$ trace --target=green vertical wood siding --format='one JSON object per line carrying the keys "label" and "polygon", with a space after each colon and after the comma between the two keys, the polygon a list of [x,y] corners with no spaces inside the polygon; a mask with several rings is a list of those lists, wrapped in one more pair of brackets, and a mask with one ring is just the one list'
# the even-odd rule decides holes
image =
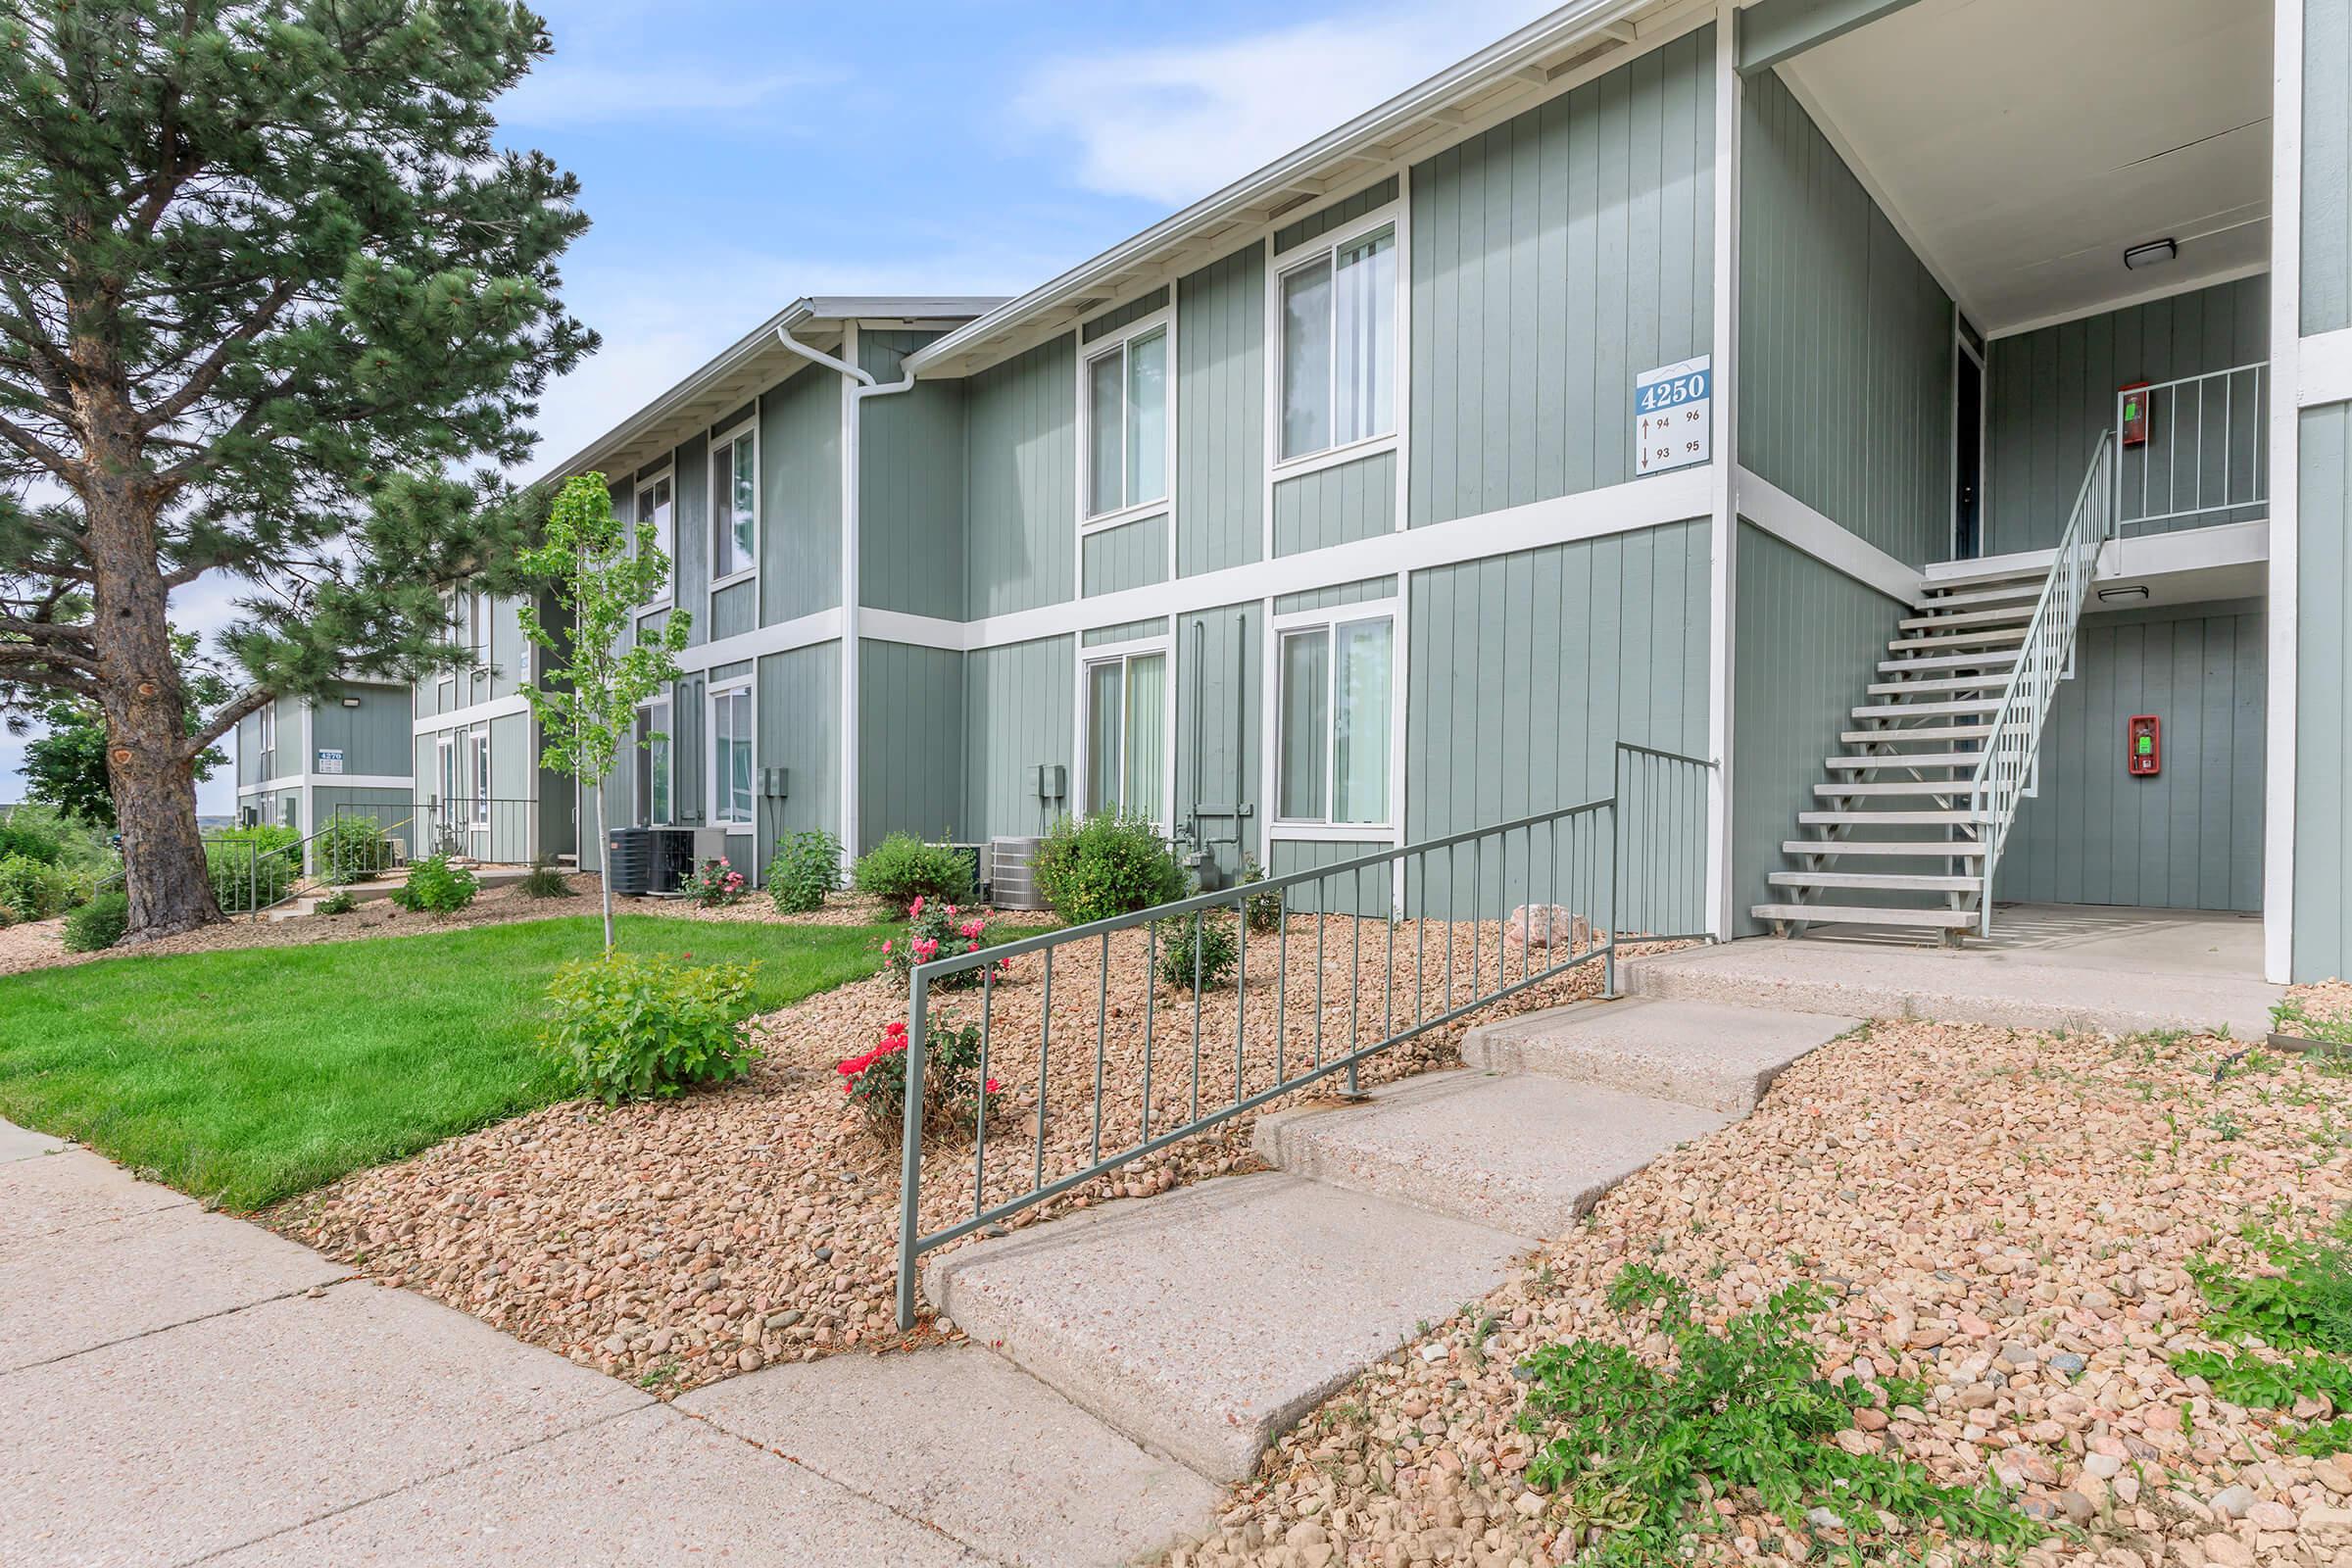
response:
{"label": "green vertical wood siding", "polygon": [[969,377],[965,383],[966,591],[966,614],[974,618],[1066,601],[1074,597],[1076,474],[1075,348],[1073,337],[1065,335]]}
{"label": "green vertical wood siding", "polygon": [[1180,279],[1177,291],[1177,570],[1180,577],[1255,562],[1262,552],[1263,484],[1266,448],[1264,372],[1265,249],[1255,243]]}
{"label": "green vertical wood siding", "polygon": [[1127,325],[1166,307],[1170,298],[1168,288],[1163,285],[1081,324],[1082,343],[1092,344]]}
{"label": "green vertical wood siding", "polygon": [[[1823,760],[1843,753],[1838,735],[1852,724],[1847,710],[1860,703],[1905,609],[1897,602],[1742,520],[1737,560],[1736,655],[1733,669],[1733,858],[1731,873],[1738,933],[1752,934],[1765,928],[1745,913],[1750,905],[1767,901],[1767,873],[1788,867],[1779,848],[1784,840],[1800,837],[1795,814],[1811,808],[1813,788],[1827,777]],[[1934,873],[1943,865],[1898,861],[1869,869]]]}
{"label": "green vertical wood siding", "polygon": [[1332,546],[1394,531],[1396,507],[1396,454],[1390,452],[1278,482],[1274,488],[1274,553],[1279,557]]}
{"label": "green vertical wood siding", "polygon": [[[707,678],[695,673],[673,684],[670,726],[672,765],[672,810],[675,823],[682,826],[700,826],[709,822],[710,802],[707,779]],[[633,786],[633,773],[613,783],[614,800],[624,800]]]}
{"label": "green vertical wood siding", "polygon": [[[919,380],[909,392],[866,399],[861,406],[859,520],[861,604],[952,620],[964,613],[963,442],[963,384],[955,380]],[[858,336],[859,365],[884,384],[903,378],[903,359],[939,335],[935,332],[865,330]]]}
{"label": "green vertical wood siding", "polygon": [[1345,224],[1396,199],[1399,181],[1392,175],[1357,193],[1312,213],[1278,229],[1274,237],[1274,251],[1279,255]]}
{"label": "green vertical wood siding", "polygon": [[859,854],[892,831],[906,831],[927,839],[959,838],[965,787],[964,770],[958,763],[965,746],[962,653],[863,638],[859,648]]}
{"label": "green vertical wood siding", "polygon": [[1777,75],[1766,72],[1748,80],[1743,98],[1740,274],[1740,461],[1748,468],[1886,552],[1915,566],[1950,556],[1953,315],[1950,302]]}
{"label": "green vertical wood siding", "polygon": [[[743,581],[723,587],[710,596],[707,623],[699,628],[705,634],[696,641],[711,641],[748,632],[757,628],[759,585],[758,581]],[[688,606],[690,612],[697,607]]]}
{"label": "green vertical wood siding", "polygon": [[[2257,275],[1992,341],[1987,368],[1985,554],[2053,548],[2062,534],[2099,435],[2114,426],[2117,388],[2132,381],[2160,382],[2258,363],[2269,359],[2269,277]],[[2249,377],[2232,378],[2227,403],[2217,387],[2205,408],[2204,495],[2222,500],[2223,464],[2229,463],[2230,495],[2252,495],[2267,466],[2266,421]],[[2198,492],[2194,399],[2162,406],[2186,428],[2153,432],[2150,444],[2122,454],[2124,501],[2130,511],[2170,511],[2168,484],[2185,506]],[[2267,516],[2265,505],[2135,526],[2135,533]]]}
{"label": "green vertical wood siding", "polygon": [[1414,527],[1618,483],[1632,478],[1631,398],[1639,371],[1710,351],[1712,323],[1713,33],[1711,26],[1670,43],[1415,167],[1411,180],[1411,452],[1408,514]]}
{"label": "green vertical wood siding", "polygon": [[673,603],[689,612],[689,645],[710,641],[711,615],[705,612],[704,603],[710,583],[709,484],[709,435],[700,433],[677,447],[673,454]]}
{"label": "green vertical wood siding", "polygon": [[1176,746],[1173,808],[1177,833],[1204,840],[1209,858],[1201,867],[1204,878],[1220,885],[1239,874],[1242,858],[1258,841],[1263,812],[1249,817],[1236,844],[1234,816],[1200,814],[1203,808],[1231,811],[1237,805],[1256,807],[1259,787],[1264,645],[1262,606],[1253,602],[1188,612],[1175,618]]}
{"label": "green vertical wood siding", "polygon": [[841,791],[839,770],[844,741],[840,724],[840,643],[829,642],[763,657],[758,661],[756,767],[788,769],[787,797],[779,803],[760,795],[754,811],[759,831],[758,861],[763,872],[781,834],[815,829],[839,832]]}
{"label": "green vertical wood siding", "polygon": [[759,399],[760,519],[758,624],[770,624],[803,616],[841,603],[841,378],[834,370],[811,365]]}
{"label": "green vertical wood siding", "polygon": [[[1997,900],[2259,911],[2262,896],[2267,620],[2260,602],[2087,615],[2079,632],[2076,678],[2060,685],[2041,743],[2038,795],[2023,802],[1995,878]],[[2157,713],[2163,725],[2163,767],[2153,778],[2132,778],[2124,771],[2126,719],[2136,713]]]}
{"label": "green vertical wood siding", "polygon": [[[394,775],[408,772],[412,722],[406,688],[353,684],[332,688],[312,710],[312,755],[300,763],[302,770],[318,771],[318,750],[341,750],[343,772],[350,774]],[[358,700],[357,709],[341,706],[346,698]],[[281,760],[286,740],[280,736]]]}
{"label": "green vertical wood siding", "polygon": [[1396,593],[1396,580],[1393,577],[1380,577],[1279,596],[1274,603],[1275,614],[1282,615],[1317,610],[1333,609],[1393,598]]}
{"label": "green vertical wood siding", "polygon": [[2292,978],[2298,982],[2352,975],[2352,655],[2344,612],[2352,597],[2352,406],[2338,403],[2300,412],[2296,656],[2296,726]]}
{"label": "green vertical wood siding", "polygon": [[1083,645],[1089,647],[1103,646],[1165,635],[1168,629],[1168,617],[1160,616],[1088,629],[1083,635]]}
{"label": "green vertical wood siding", "polygon": [[2303,134],[2300,257],[2300,329],[2307,335],[2352,327],[2352,0],[2301,0],[2304,19]]}
{"label": "green vertical wood siding", "polygon": [[965,743],[962,754],[965,828],[975,838],[1042,833],[1076,804],[1069,797],[1043,802],[1034,787],[1034,769],[1042,763],[1061,766],[1066,791],[1075,791],[1073,711],[1076,671],[1071,638],[1060,636],[972,652],[964,658]]}
{"label": "green vertical wood siding", "polygon": [[1090,597],[1167,581],[1169,518],[1162,514],[1087,534],[1081,541],[1083,592]]}
{"label": "green vertical wood siding", "polygon": [[[1358,915],[1368,919],[1385,918],[1396,899],[1396,872],[1385,863],[1295,885],[1286,892],[1287,907],[1294,915],[1317,913]],[[1272,843],[1269,875],[1277,876],[1338,864],[1396,848],[1389,840],[1354,842],[1276,839]],[[1350,925],[1326,928],[1326,951],[1345,974],[1346,955],[1359,935]],[[1311,943],[1313,926],[1305,922],[1294,939]],[[1398,949],[1399,966],[1411,962],[1408,951]],[[1409,915],[1414,907],[1409,902],[1404,907]]]}

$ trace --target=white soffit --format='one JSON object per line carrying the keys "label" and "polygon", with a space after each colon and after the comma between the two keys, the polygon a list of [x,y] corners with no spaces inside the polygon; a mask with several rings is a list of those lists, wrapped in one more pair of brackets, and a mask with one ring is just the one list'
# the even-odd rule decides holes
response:
{"label": "white soffit", "polygon": [[[1787,63],[1783,73],[1983,331],[2086,313],[2125,296],[2171,292],[2262,269],[2269,256],[2271,7],[2260,0],[1923,0]],[[2168,236],[2180,242],[2176,262],[2132,272],[2121,265],[2125,247]]]}

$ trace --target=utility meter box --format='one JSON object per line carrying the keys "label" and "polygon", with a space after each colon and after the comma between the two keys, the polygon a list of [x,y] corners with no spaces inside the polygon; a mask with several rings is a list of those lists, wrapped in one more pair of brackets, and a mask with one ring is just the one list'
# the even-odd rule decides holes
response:
{"label": "utility meter box", "polygon": [[1040,800],[1058,801],[1066,797],[1066,765],[1057,763],[1036,764],[1034,771],[1035,793]]}
{"label": "utility meter box", "polygon": [[788,768],[780,766],[762,768],[760,791],[762,798],[773,800],[782,800],[788,798]]}

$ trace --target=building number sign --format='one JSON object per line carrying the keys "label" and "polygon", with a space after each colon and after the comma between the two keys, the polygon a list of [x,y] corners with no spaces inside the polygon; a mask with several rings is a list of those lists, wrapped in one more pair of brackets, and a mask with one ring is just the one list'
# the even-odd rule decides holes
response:
{"label": "building number sign", "polygon": [[1711,461],[1711,355],[1701,357],[1641,372],[1636,378],[1633,409],[1636,475],[1643,475]]}

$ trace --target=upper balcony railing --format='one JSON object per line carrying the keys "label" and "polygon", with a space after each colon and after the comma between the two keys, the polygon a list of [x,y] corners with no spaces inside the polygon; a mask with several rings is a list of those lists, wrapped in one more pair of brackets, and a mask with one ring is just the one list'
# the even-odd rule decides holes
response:
{"label": "upper balcony railing", "polygon": [[2267,436],[2270,389],[2269,364],[2256,363],[2208,373],[2125,389],[2117,393],[2116,531],[2124,536],[2257,519],[2268,515],[2270,478]]}

